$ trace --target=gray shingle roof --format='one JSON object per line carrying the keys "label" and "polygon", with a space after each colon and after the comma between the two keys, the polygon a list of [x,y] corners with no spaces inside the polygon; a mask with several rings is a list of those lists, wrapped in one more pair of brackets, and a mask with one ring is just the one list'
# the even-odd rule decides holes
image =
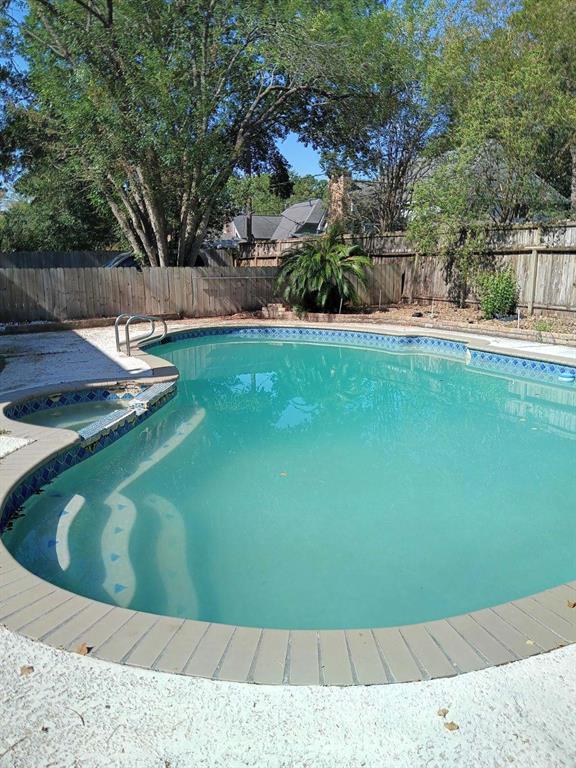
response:
{"label": "gray shingle roof", "polygon": [[[255,240],[267,240],[272,239],[274,233],[281,220],[282,216],[269,216],[254,214],[252,217],[252,233]],[[247,239],[247,216],[244,214],[234,217],[234,224],[242,241]]]}
{"label": "gray shingle roof", "polygon": [[[253,213],[252,220],[252,230],[253,238],[257,240],[280,240],[287,239],[304,234],[314,234],[318,233],[325,216],[325,205],[321,199],[313,199],[297,203],[285,209],[281,215],[275,215],[267,216]],[[233,221],[236,229],[241,240],[247,240],[247,217],[244,213],[235,217]]]}
{"label": "gray shingle roof", "polygon": [[280,221],[273,235],[273,240],[282,240],[290,238],[300,234],[313,234],[317,232],[325,214],[325,207],[322,199],[314,199],[294,204],[283,211]]}

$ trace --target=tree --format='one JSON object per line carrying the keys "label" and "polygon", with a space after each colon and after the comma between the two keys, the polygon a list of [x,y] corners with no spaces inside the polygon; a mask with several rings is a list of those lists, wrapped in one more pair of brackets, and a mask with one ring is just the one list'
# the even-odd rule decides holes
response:
{"label": "tree", "polygon": [[254,176],[234,176],[230,178],[227,187],[227,191],[229,195],[229,204],[231,215],[236,215],[247,211],[249,207],[255,214],[268,215],[279,215],[286,206],[285,201],[271,191],[270,174],[265,173]]}
{"label": "tree", "polygon": [[413,185],[426,171],[429,165],[429,154],[445,131],[446,122],[443,104],[432,99],[428,82],[430,69],[441,52],[441,4],[437,2],[415,2],[411,0],[395,4],[369,21],[364,34],[364,49],[360,79],[363,85],[352,104],[347,102],[326,104],[324,116],[313,115],[306,125],[306,132],[312,142],[321,149],[325,166],[331,174],[346,172],[370,182],[369,193],[356,196],[349,226],[360,231],[374,228],[383,231],[403,228]]}
{"label": "tree", "polygon": [[552,159],[568,151],[571,159],[570,180],[571,214],[576,215],[576,54],[573,31],[576,25],[576,6],[572,0],[524,0],[523,6],[512,18],[512,26],[538,47],[541,56],[547,61],[550,72],[554,74],[548,78],[547,84],[550,96],[557,96],[553,108],[553,117],[556,129],[556,152],[549,155]]}
{"label": "tree", "polygon": [[558,106],[557,75],[540,45],[517,26],[508,3],[491,7],[492,13],[485,12],[480,23],[474,14],[458,19],[458,25],[448,30],[442,59],[439,63],[432,86],[450,108],[450,128],[447,135],[450,149],[436,160],[428,173],[415,186],[408,233],[419,254],[439,254],[445,262],[447,280],[451,283],[452,296],[461,304],[466,300],[471,281],[480,269],[493,267],[489,255],[489,226],[495,225],[507,227],[515,222],[527,219],[549,219],[563,214],[564,199],[539,174],[545,163],[551,164],[558,127]]}
{"label": "tree", "polygon": [[356,283],[366,284],[366,271],[370,264],[370,260],[358,244],[345,243],[343,239],[344,230],[341,224],[336,223],[330,227],[326,233],[318,238],[311,238],[298,247],[288,250],[282,254],[277,282],[278,289],[285,300],[292,305],[308,310],[337,311],[344,301],[355,305],[358,301]]}
{"label": "tree", "polygon": [[55,251],[105,249],[112,247],[125,246],[116,224],[107,208],[90,199],[90,190],[74,179],[66,178],[62,172],[57,176],[48,174],[28,174],[17,183],[16,188],[21,194],[15,197],[0,213],[0,251],[47,250]]}
{"label": "tree", "polygon": [[[549,18],[562,7],[566,12],[572,3],[560,0],[550,3],[539,0],[528,0],[520,6],[512,0],[495,0],[489,4],[471,1],[462,3],[463,12],[446,31],[442,57],[437,60],[431,86],[452,116],[447,146],[473,163],[481,211],[475,210],[473,216],[481,215],[500,224],[507,224],[522,217],[548,215],[562,205],[561,196],[546,188],[545,180],[564,192],[566,168],[565,156],[569,106],[562,94],[562,85],[566,78],[550,53],[555,47],[553,35],[540,29],[540,21],[560,33],[560,19],[568,21],[571,15],[559,13],[554,23]],[[535,7],[543,17],[537,21],[534,13]],[[467,163],[459,163],[465,172]],[[566,62],[571,58],[566,50]]]}
{"label": "tree", "polygon": [[[74,158],[78,164],[80,181],[105,200],[129,244],[152,265],[193,264],[212,221],[230,176],[259,137],[281,135],[288,114],[328,99],[346,80],[345,66],[336,57],[346,47],[345,30],[331,4],[308,1],[278,3],[271,0],[149,0],[145,3],[133,0],[30,0],[23,22],[12,16],[11,24],[19,33],[19,52],[28,61],[30,97],[23,107],[43,117],[51,138],[51,152],[55,163]],[[366,4],[344,3],[347,13],[361,18]],[[12,3],[3,3],[5,18],[11,14]]]}
{"label": "tree", "polygon": [[327,203],[328,191],[328,184],[326,179],[307,174],[302,176],[294,176],[292,180],[293,182],[293,188],[292,193],[288,201],[288,205],[312,199],[321,199]]}
{"label": "tree", "polygon": [[2,141],[0,145],[0,176],[5,192],[4,210],[0,214],[0,250],[60,250],[105,248],[120,244],[127,246],[105,201],[82,178],[81,170],[75,158],[62,159],[58,163],[52,152],[53,141],[47,126],[41,116],[34,111],[22,108],[14,97],[17,93],[21,97],[26,93],[22,82],[18,83],[13,80],[10,88],[6,89],[0,121]]}

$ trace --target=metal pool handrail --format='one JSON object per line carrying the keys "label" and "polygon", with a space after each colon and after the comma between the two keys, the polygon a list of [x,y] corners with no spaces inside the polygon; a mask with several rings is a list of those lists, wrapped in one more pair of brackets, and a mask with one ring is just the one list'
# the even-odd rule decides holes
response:
{"label": "metal pool handrail", "polygon": [[122,313],[116,318],[114,330],[115,330],[115,334],[116,348],[117,352],[121,352],[121,346],[119,333],[119,329],[120,321],[125,318],[129,318],[131,316],[127,313]]}
{"label": "metal pool handrail", "polygon": [[[158,341],[162,341],[167,334],[167,326],[164,318],[148,315],[131,315],[124,313],[118,316],[115,322],[115,330],[116,348],[118,352],[122,351],[121,347],[119,327],[122,320],[127,317],[124,327],[125,331],[125,348],[127,356],[131,356],[131,344],[138,342],[152,338],[155,334],[156,328],[156,322],[161,322],[163,326],[162,334],[159,336]],[[150,331],[132,339],[130,339],[130,326],[132,322],[138,320],[148,321],[150,324]]]}

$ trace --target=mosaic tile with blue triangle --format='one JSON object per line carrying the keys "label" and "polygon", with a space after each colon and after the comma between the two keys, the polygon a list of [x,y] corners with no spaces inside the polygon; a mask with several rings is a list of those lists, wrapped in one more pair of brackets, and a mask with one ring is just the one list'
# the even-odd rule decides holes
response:
{"label": "mosaic tile with blue triangle", "polygon": [[564,376],[576,378],[576,366],[570,366],[549,362],[513,356],[501,355],[479,350],[470,350],[470,364],[483,369],[526,378],[557,382],[560,376]]}
{"label": "mosaic tile with blue triangle", "polygon": [[409,351],[414,348],[434,350],[444,355],[449,354],[464,359],[466,351],[466,345],[462,343],[438,338],[390,335],[364,331],[338,330],[315,328],[301,328],[259,327],[249,326],[245,327],[234,327],[195,329],[170,333],[161,343],[153,342],[145,347],[149,350],[159,350],[162,345],[173,341],[214,336],[223,336],[241,338],[258,338],[266,340],[293,341],[346,344],[371,348],[386,348],[398,351]]}

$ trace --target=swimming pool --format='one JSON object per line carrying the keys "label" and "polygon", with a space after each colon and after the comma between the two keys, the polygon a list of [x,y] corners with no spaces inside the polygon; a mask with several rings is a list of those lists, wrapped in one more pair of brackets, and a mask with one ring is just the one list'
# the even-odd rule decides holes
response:
{"label": "swimming pool", "polygon": [[173,363],[181,373],[177,396],[120,440],[80,465],[72,467],[24,505],[24,514],[3,537],[5,545],[27,569],[58,586],[106,603],[153,613],[229,625],[316,630],[407,625],[475,611],[558,585],[574,577],[573,497],[576,450],[576,384],[558,382],[558,366],[468,352],[464,344],[436,340],[334,332],[242,331],[193,334],[152,350]]}

